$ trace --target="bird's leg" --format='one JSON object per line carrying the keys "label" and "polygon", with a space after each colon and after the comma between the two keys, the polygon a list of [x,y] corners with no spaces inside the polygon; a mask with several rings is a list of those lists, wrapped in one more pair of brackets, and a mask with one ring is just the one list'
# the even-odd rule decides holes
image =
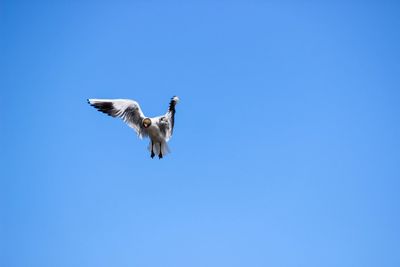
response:
{"label": "bird's leg", "polygon": [[159,159],[163,158],[162,151],[162,145],[163,144],[159,143],[160,144],[160,148],[159,155],[158,154]]}
{"label": "bird's leg", "polygon": [[153,141],[151,141],[151,158],[154,158],[155,154],[153,149],[154,145]]}

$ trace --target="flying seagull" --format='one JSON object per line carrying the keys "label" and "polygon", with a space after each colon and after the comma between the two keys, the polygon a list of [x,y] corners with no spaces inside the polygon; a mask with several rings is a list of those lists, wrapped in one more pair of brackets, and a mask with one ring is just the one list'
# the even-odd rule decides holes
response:
{"label": "flying seagull", "polygon": [[173,133],[175,111],[175,107],[179,100],[178,96],[174,96],[170,101],[168,110],[165,115],[151,118],[144,115],[139,105],[136,101],[127,99],[87,99],[88,103],[99,111],[100,111],[110,116],[121,118],[127,125],[135,130],[139,138],[149,137],[150,139],[149,149],[151,152],[151,159],[157,154],[160,159],[169,152],[169,149],[167,143],[170,139]]}

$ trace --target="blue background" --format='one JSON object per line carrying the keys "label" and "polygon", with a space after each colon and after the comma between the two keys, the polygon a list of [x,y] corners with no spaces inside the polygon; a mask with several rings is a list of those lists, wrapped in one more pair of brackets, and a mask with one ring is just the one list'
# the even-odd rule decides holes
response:
{"label": "blue background", "polygon": [[[138,266],[142,267],[267,266],[363,266],[400,266],[400,91],[400,5],[394,1],[349,1],[337,2],[297,1],[91,1],[83,2],[9,1],[1,1],[1,20],[1,196],[0,265],[6,267],[21,266]],[[166,111],[169,99],[176,94],[182,101],[177,107],[175,134],[170,143],[172,153],[162,160],[150,159],[146,141],[139,140],[133,131],[120,121],[101,114],[85,103],[87,98],[130,98],[138,101],[147,116],[160,115]]]}

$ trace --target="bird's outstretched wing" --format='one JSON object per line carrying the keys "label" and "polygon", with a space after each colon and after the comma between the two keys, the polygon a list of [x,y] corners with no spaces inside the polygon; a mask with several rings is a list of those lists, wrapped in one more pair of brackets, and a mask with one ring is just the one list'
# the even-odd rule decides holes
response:
{"label": "bird's outstretched wing", "polygon": [[159,127],[161,132],[166,140],[167,141],[172,137],[174,125],[175,107],[178,102],[179,102],[179,97],[175,96],[171,99],[167,113],[164,116],[160,117],[158,124]]}
{"label": "bird's outstretched wing", "polygon": [[127,99],[88,99],[88,103],[95,108],[100,111],[104,113],[113,117],[119,117],[127,124],[136,131],[139,137],[142,138],[147,135],[142,125],[142,121],[145,117],[138,103],[135,101]]}

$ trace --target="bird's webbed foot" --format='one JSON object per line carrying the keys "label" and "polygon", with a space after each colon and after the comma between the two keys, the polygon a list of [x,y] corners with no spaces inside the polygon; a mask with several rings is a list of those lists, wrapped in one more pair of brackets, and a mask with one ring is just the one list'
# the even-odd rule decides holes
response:
{"label": "bird's webbed foot", "polygon": [[152,141],[151,144],[151,158],[154,158],[155,154],[153,149],[154,145]]}
{"label": "bird's webbed foot", "polygon": [[162,145],[160,142],[160,149],[159,156],[158,154],[159,159],[163,158],[162,151]]}

